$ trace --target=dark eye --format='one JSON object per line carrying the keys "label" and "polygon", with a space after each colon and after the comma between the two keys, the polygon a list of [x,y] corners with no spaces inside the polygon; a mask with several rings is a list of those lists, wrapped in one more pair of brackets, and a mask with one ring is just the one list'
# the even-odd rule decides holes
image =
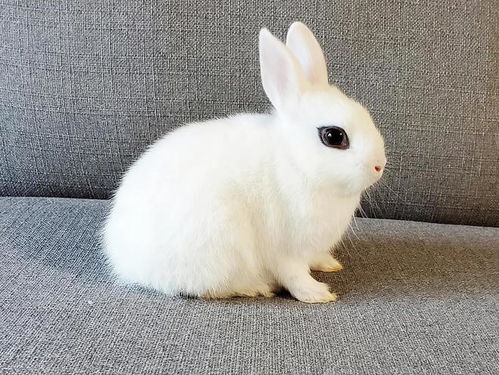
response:
{"label": "dark eye", "polygon": [[330,127],[324,127],[318,128],[320,138],[323,144],[329,147],[340,149],[347,149],[349,146],[349,142],[348,137],[346,133],[343,129],[339,127],[332,126]]}

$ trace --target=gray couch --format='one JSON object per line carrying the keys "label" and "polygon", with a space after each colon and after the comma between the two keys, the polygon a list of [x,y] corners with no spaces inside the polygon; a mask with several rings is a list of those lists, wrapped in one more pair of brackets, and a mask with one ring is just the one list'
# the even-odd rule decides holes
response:
{"label": "gray couch", "polygon": [[[498,261],[499,257],[498,136],[497,4],[492,0],[400,1],[213,1],[3,0],[0,4],[0,374],[136,374],[140,373],[233,374],[495,374],[499,373]],[[108,200],[125,169],[152,140],[181,123],[243,111],[265,110],[269,107],[260,85],[256,44],[258,28],[265,25],[281,37],[293,19],[307,23],[324,43],[332,81],[368,106],[387,140],[390,170],[362,205],[366,218],[358,218],[337,252],[346,269],[336,274],[316,274],[341,295],[337,304],[305,305],[284,294],[274,299],[239,299],[215,301],[165,297],[152,291],[113,284],[100,254],[97,232],[109,207]]]}

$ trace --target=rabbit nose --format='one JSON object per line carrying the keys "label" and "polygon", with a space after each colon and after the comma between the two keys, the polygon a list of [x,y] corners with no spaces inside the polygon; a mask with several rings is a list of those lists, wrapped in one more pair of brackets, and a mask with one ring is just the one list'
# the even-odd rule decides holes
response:
{"label": "rabbit nose", "polygon": [[380,172],[383,168],[382,166],[378,165],[377,164],[374,168],[376,172]]}

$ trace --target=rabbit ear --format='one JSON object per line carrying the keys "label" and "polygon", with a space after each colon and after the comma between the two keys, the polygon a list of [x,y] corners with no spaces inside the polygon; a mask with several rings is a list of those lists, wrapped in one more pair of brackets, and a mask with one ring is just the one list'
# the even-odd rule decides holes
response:
{"label": "rabbit ear", "polygon": [[286,44],[299,61],[308,80],[313,84],[323,85],[328,83],[328,78],[327,67],[322,49],[316,38],[307,26],[300,22],[294,22],[288,30]]}
{"label": "rabbit ear", "polygon": [[259,47],[260,63],[262,84],[268,98],[277,110],[281,110],[294,105],[307,84],[305,75],[298,62],[286,46],[269,32],[266,28],[261,28],[259,36]]}

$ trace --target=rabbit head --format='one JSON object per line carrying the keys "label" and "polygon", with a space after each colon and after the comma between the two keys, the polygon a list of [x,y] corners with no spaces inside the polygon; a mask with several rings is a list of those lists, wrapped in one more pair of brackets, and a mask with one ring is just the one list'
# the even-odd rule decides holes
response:
{"label": "rabbit head", "polygon": [[259,40],[260,62],[262,84],[268,98],[275,108],[276,124],[276,135],[278,139],[278,147],[283,150],[298,170],[303,173],[304,177],[315,184],[325,184],[343,195],[358,194],[381,178],[386,162],[383,138],[374,124],[369,112],[359,103],[347,96],[335,86],[329,85],[326,62],[320,45],[310,30],[303,23],[295,22],[289,28],[285,45],[264,28],[260,30]]}

